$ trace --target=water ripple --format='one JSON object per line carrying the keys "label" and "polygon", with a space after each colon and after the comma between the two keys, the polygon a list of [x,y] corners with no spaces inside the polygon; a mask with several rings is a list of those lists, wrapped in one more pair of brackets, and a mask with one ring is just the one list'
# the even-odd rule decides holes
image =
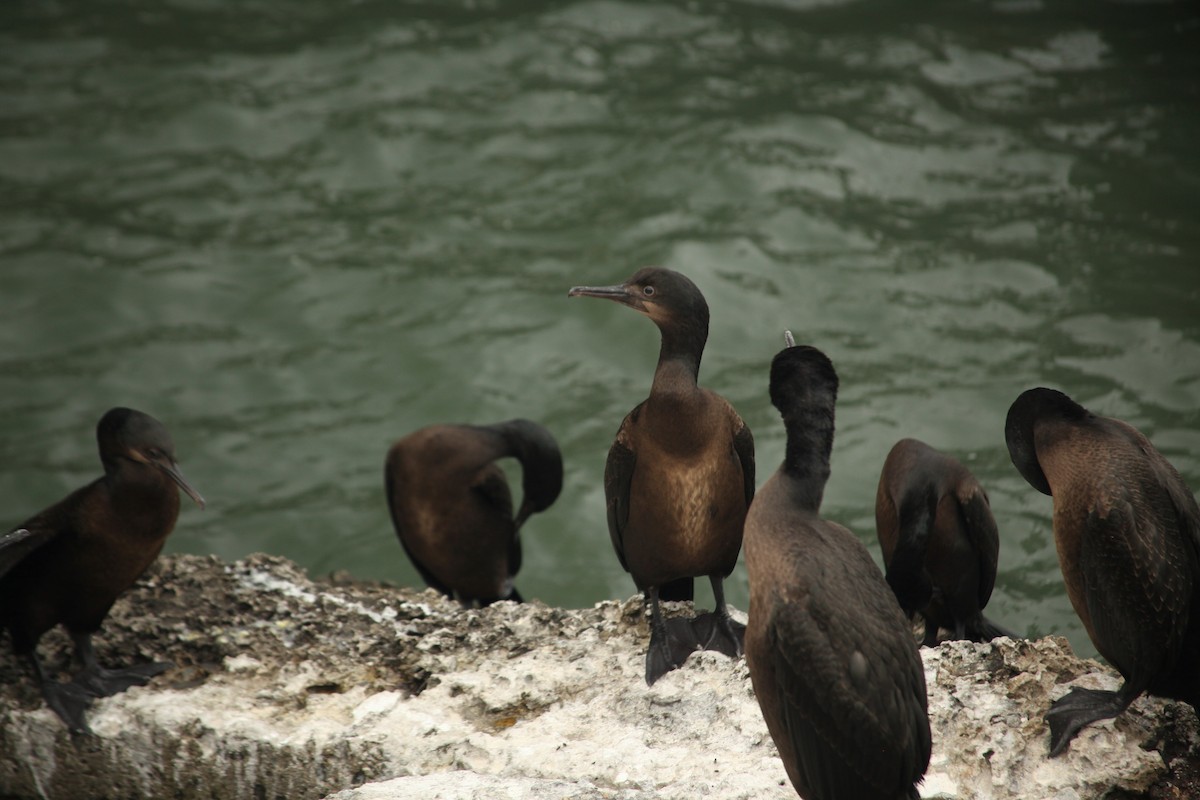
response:
{"label": "water ripple", "polygon": [[[873,545],[871,504],[880,463],[896,438],[915,435],[967,458],[991,493],[1004,537],[996,618],[1066,633],[1090,652],[1062,592],[1049,531],[1049,505],[1011,469],[1001,435],[1008,404],[1028,385],[1058,385],[1095,409],[1139,424],[1199,486],[1200,334],[1196,191],[1200,186],[1197,12],[1189,4],[943,4],[912,9],[876,2],[501,2],[223,3],[183,0],[157,6],[100,0],[85,7],[18,3],[0,10],[0,257],[4,258],[0,358],[0,502],[28,512],[97,473],[91,427],[108,405],[131,404],[164,418],[211,510],[183,517],[170,547],[235,556],[266,548],[311,565],[416,583],[391,534],[379,482],[389,442],[426,423],[528,417],[545,421],[563,442],[568,470],[563,499],[530,529],[525,592],[571,606],[634,590],[608,550],[601,482],[605,452],[620,418],[647,393],[658,346],[654,326],[611,304],[565,298],[569,285],[618,281],[648,262],[684,269],[707,292],[713,320],[700,380],[728,396],[755,430],[764,479],[782,456],[782,429],[765,396],[765,372],[785,327],[830,353],[842,377],[839,432],[825,509]],[[742,570],[730,582],[733,603],[746,602]]]}

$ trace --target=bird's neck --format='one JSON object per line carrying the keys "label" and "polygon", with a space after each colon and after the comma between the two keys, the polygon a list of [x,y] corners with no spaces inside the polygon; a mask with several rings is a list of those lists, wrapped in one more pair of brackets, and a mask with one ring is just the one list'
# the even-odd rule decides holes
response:
{"label": "bird's neck", "polygon": [[700,364],[707,337],[707,324],[684,324],[676,323],[660,326],[661,340],[659,357],[654,379],[654,393],[691,393],[696,390]]}
{"label": "bird's neck", "polygon": [[661,355],[655,371],[651,393],[651,398],[666,400],[687,398],[693,396],[698,390],[697,379],[698,375],[699,359],[671,357]]}
{"label": "bird's neck", "polygon": [[561,489],[561,456],[558,450],[552,443],[520,435],[516,430],[497,425],[489,430],[495,435],[498,449],[497,457],[511,457],[516,459],[522,468],[522,503],[518,511],[518,520],[537,509],[548,507]]}
{"label": "bird's neck", "polygon": [[830,413],[800,413],[785,419],[787,441],[784,461],[780,469],[781,474],[790,485],[794,496],[799,505],[815,513],[819,511],[825,486],[830,474],[829,460],[831,455],[833,436],[833,419]]}

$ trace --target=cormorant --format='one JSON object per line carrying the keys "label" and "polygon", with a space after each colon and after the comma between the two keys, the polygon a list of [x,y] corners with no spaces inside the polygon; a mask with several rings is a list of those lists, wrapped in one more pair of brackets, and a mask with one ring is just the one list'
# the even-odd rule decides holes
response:
{"label": "cormorant", "polygon": [[914,799],[931,754],[925,680],[919,649],[895,597],[862,542],[844,526],[820,518],[820,506],[829,471],[838,380],[831,362],[819,349],[793,345],[788,334],[788,346],[773,358],[770,375],[770,400],[780,412],[787,432],[785,461],[755,497],[746,520],[745,541],[751,600],[745,646],[752,684],[768,728],[795,789],[806,800]]}
{"label": "cormorant", "polygon": [[[179,487],[203,509],[205,500],[185,481],[176,464],[172,440],[164,425],[149,415],[126,408],[113,408],[102,417],[96,429],[104,475],[31,518],[0,539],[0,624],[10,632],[14,653],[28,659],[48,705],[76,732],[89,732],[84,713],[93,698],[109,696],[145,682],[173,665],[162,662],[111,670],[99,667],[91,640],[119,595],[136,581],[157,556],[175,524],[180,508]],[[84,668],[70,683],[58,683],[47,674],[35,650],[42,634],[60,623],[68,630]]]}
{"label": "cormorant", "polygon": [[[724,598],[723,582],[737,563],[746,511],[754,493],[753,436],[727,400],[696,383],[708,332],[709,310],[704,297],[692,281],[680,273],[662,268],[643,268],[620,285],[572,287],[568,295],[612,299],[650,318],[661,331],[660,354],[649,396],[624,418],[608,455],[605,472],[608,526],[617,556],[644,595],[651,611],[651,640],[647,655],[646,678],[648,685],[679,665],[696,649],[713,649],[734,657],[741,654],[744,627],[730,618]],[[659,609],[659,599],[691,599],[693,577],[708,575],[715,597],[716,611],[693,620],[664,620]]]}
{"label": "cormorant", "polygon": [[1063,752],[1077,733],[1090,722],[1118,716],[1142,691],[1181,700],[1195,707],[1200,699],[1200,513],[1194,496],[1178,473],[1141,432],[1121,420],[1095,415],[1059,391],[1039,387],[1023,392],[1009,408],[1005,431],[1010,456],[1019,473],[1035,488],[1053,497],[1053,529],[1058,557],[1070,601],[1098,651],[1120,672],[1125,681],[1117,693],[1077,687],[1052,704],[1046,716],[1051,732],[1050,756]]}
{"label": "cormorant", "polygon": [[937,645],[939,627],[950,630],[954,638],[981,642],[1012,634],[981,615],[994,587],[1000,539],[986,493],[973,474],[956,459],[912,438],[899,440],[887,456],[880,477],[876,501],[876,529],[886,567],[886,579],[909,618],[916,612],[925,620],[924,646]]}
{"label": "cormorant", "polygon": [[[401,544],[428,585],[466,605],[486,605],[499,600],[523,601],[513,582],[523,559],[518,531],[532,513],[545,510],[557,499],[562,487],[562,461],[557,442],[547,429],[528,420],[517,419],[491,425],[437,425],[423,428],[397,441],[388,452],[385,468],[385,487],[392,520]],[[514,520],[512,497],[503,472],[494,462],[503,457],[513,457],[523,466],[523,500]]]}

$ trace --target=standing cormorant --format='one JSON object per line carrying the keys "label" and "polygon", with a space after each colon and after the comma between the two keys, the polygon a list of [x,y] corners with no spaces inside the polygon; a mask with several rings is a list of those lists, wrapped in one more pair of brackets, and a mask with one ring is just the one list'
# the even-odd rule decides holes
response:
{"label": "standing cormorant", "polygon": [[[177,518],[180,508],[179,487],[203,509],[204,500],[185,480],[176,465],[172,440],[164,425],[149,415],[126,408],[113,408],[102,417],[96,429],[104,475],[23,523],[0,540],[0,624],[10,632],[14,653],[28,659],[48,705],[76,732],[89,732],[84,713],[93,698],[109,696],[149,680],[172,666],[168,663],[148,663],[110,671],[99,666],[91,640],[119,595],[135,582],[158,555]],[[84,668],[70,683],[60,683],[50,678],[37,655],[36,646],[43,634],[60,623],[68,630]]]}
{"label": "standing cormorant", "polygon": [[1009,409],[1005,431],[1010,456],[1019,473],[1035,488],[1053,497],[1053,532],[1068,596],[1097,650],[1120,672],[1125,681],[1118,692],[1076,688],[1052,704],[1046,716],[1051,732],[1050,756],[1063,752],[1077,733],[1090,722],[1118,716],[1142,691],[1181,700],[1195,707],[1200,699],[1200,513],[1194,496],[1175,469],[1137,429],[1122,421],[1093,414],[1059,391],[1037,387],[1021,394]]}
{"label": "standing cormorant", "polygon": [[[546,510],[560,494],[563,477],[561,454],[553,436],[544,427],[523,418],[486,426],[438,425],[422,428],[397,441],[388,452],[385,468],[385,490],[395,530],[407,554],[428,585],[466,605],[486,605],[499,600],[523,601],[512,582],[522,563],[519,529],[532,513]],[[503,472],[494,462],[503,457],[514,457],[523,467],[523,500],[514,520],[512,496]]]}
{"label": "standing cormorant", "polygon": [[897,442],[887,456],[880,477],[876,501],[876,529],[886,567],[886,579],[909,618],[916,612],[925,620],[924,646],[937,645],[939,627],[950,630],[954,638],[979,642],[1013,634],[992,623],[981,614],[994,588],[1000,539],[986,493],[972,473],[957,460],[920,441],[908,437]]}
{"label": "standing cormorant", "polygon": [[769,397],[781,414],[787,433],[785,462],[759,491],[747,515],[745,534],[746,561],[750,584],[749,623],[745,638],[746,656],[756,697],[794,788],[805,800],[914,800],[931,753],[925,680],[918,646],[896,599],[864,545],[845,527],[821,518],[819,510],[829,471],[838,380],[832,364],[822,352],[809,346],[792,346],[790,334],[787,347],[772,360]]}
{"label": "standing cormorant", "polygon": [[[737,563],[746,511],[754,494],[753,436],[728,401],[696,383],[708,332],[709,312],[704,297],[692,281],[680,273],[662,268],[643,268],[621,285],[571,288],[569,295],[612,299],[650,318],[661,331],[660,354],[649,396],[624,418],[608,455],[605,472],[608,526],[617,556],[644,595],[651,611],[651,640],[647,655],[646,680],[650,685],[669,670],[677,668],[696,648],[713,649],[735,657],[742,653],[743,626],[729,618],[722,585]],[[691,599],[693,577],[709,576],[717,610],[693,620],[664,620],[659,610],[659,599]]]}

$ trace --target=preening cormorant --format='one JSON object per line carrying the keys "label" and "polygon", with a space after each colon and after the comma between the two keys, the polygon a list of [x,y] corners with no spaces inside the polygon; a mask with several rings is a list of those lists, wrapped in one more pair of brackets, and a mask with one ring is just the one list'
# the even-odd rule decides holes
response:
{"label": "preening cormorant", "polygon": [[949,629],[953,638],[980,642],[1011,634],[982,615],[994,587],[999,551],[999,535],[986,493],[973,474],[956,459],[910,437],[897,442],[887,456],[880,477],[876,501],[876,530],[886,567],[886,578],[908,616],[920,613],[925,622],[924,646],[937,645],[939,628]]}
{"label": "preening cormorant", "polygon": [[1090,722],[1117,716],[1143,691],[1184,701],[1195,707],[1200,699],[1200,513],[1194,496],[1177,471],[1139,431],[1121,420],[1095,415],[1059,391],[1039,387],[1023,392],[1008,410],[1005,433],[1010,456],[1019,473],[1035,488],[1053,497],[1053,529],[1059,561],[1070,601],[1099,653],[1121,673],[1125,682],[1117,693],[1077,687],[1052,704],[1046,716],[1051,732],[1050,756],[1063,752],[1077,733]]}
{"label": "preening cormorant", "polygon": [[[407,554],[428,585],[468,606],[488,604],[500,600],[523,601],[512,582],[521,566],[522,552],[518,531],[531,514],[547,509],[561,493],[563,475],[561,455],[554,437],[542,426],[522,418],[491,425],[435,425],[418,430],[399,440],[390,448],[385,465],[385,490],[395,530]],[[522,466],[523,500],[514,518],[512,498],[504,473],[494,462],[503,457],[514,457]]]}

